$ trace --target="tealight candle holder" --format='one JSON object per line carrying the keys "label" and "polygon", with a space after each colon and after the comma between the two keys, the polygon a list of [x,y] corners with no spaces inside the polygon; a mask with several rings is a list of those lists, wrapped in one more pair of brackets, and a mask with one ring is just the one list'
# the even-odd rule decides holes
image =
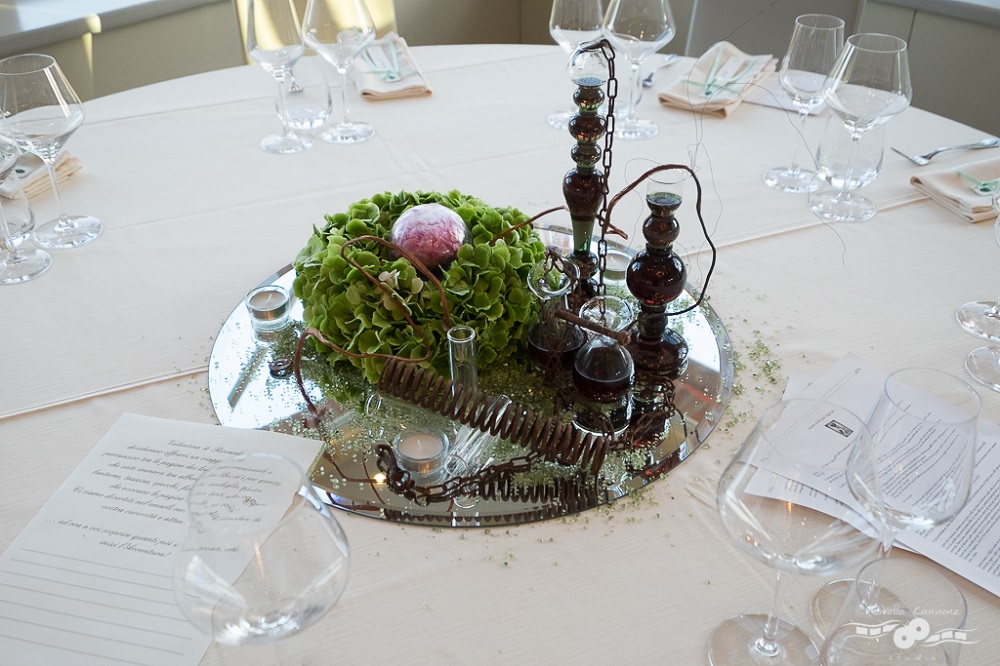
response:
{"label": "tealight candle holder", "polygon": [[266,285],[252,290],[245,296],[245,303],[250,315],[251,324],[256,331],[273,331],[285,325],[290,307],[290,297],[288,291],[279,285]]}
{"label": "tealight candle holder", "polygon": [[400,468],[411,473],[418,484],[424,485],[438,481],[443,477],[445,470],[445,463],[449,453],[449,439],[445,433],[436,429],[416,428],[407,428],[397,435],[393,443],[393,448]]}

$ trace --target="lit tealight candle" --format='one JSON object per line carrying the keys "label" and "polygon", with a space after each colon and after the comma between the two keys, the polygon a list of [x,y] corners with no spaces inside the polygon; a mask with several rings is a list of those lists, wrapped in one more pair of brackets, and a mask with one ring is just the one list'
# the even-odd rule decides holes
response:
{"label": "lit tealight candle", "polygon": [[433,476],[443,469],[443,464],[447,455],[447,437],[442,433],[423,431],[407,430],[400,434],[394,442],[394,446],[400,467],[414,474],[423,477]]}
{"label": "lit tealight candle", "polygon": [[276,285],[267,285],[255,289],[248,293],[245,300],[251,319],[251,323],[258,329],[274,329],[281,326],[289,310],[290,302],[289,294],[283,287]]}

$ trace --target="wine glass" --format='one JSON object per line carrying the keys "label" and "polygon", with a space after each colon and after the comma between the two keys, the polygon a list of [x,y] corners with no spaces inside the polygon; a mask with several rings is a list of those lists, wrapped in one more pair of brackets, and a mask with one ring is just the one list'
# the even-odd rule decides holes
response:
{"label": "wine glass", "polygon": [[296,134],[292,129],[287,110],[286,83],[290,79],[293,65],[303,56],[304,50],[297,16],[290,0],[249,0],[248,9],[246,49],[251,59],[273,76],[278,85],[277,108],[282,127],[282,134],[265,136],[260,143],[261,148],[269,153],[286,154],[298,152],[309,148],[313,142],[312,136]]}
{"label": "wine glass", "polygon": [[356,143],[368,140],[374,136],[376,130],[369,124],[350,120],[347,94],[348,70],[352,61],[375,39],[376,30],[368,8],[362,0],[308,0],[303,23],[303,36],[306,44],[317,52],[335,67],[341,76],[341,85],[343,114],[341,122],[324,129],[319,137],[330,143]]}
{"label": "wine glass", "polygon": [[[869,560],[878,543],[853,525],[855,513],[832,498],[827,499],[835,509],[824,514],[807,505],[808,493],[795,492],[804,484],[826,493],[834,482],[822,480],[842,478],[843,469],[820,469],[811,453],[816,447],[847,452],[854,443],[870,445],[870,435],[864,421],[842,408],[820,400],[792,399],[776,403],[765,412],[751,434],[722,474],[717,491],[717,505],[724,527],[744,551],[775,570],[777,580],[773,605],[768,614],[743,614],[723,622],[712,634],[709,653],[710,664],[814,664],[819,652],[807,634],[797,626],[780,618],[782,577],[789,572],[824,576],[841,572]],[[846,453],[835,458],[845,464]],[[768,470],[780,470],[780,476]]]}
{"label": "wine glass", "polygon": [[640,67],[646,57],[662,48],[673,39],[675,32],[675,23],[668,0],[611,0],[604,18],[603,33],[616,50],[628,58],[630,70],[629,102],[623,114],[615,119],[615,136],[629,140],[650,138],[658,132],[658,127],[653,121],[636,118],[635,108],[641,95],[641,80]]}
{"label": "wine glass", "polygon": [[70,215],[65,212],[60,196],[55,168],[60,149],[82,123],[85,115],[83,105],[52,56],[38,54],[23,54],[0,60],[0,134],[12,141],[22,150],[36,154],[46,166],[59,213],[57,218],[40,225],[33,233],[34,242],[45,249],[67,249],[90,242],[101,234],[103,227],[98,218],[90,215]]}
{"label": "wine glass", "polygon": [[764,180],[767,185],[781,191],[797,193],[813,192],[823,183],[814,171],[801,168],[796,161],[799,144],[799,135],[804,133],[806,119],[811,111],[822,103],[824,83],[843,46],[845,22],[838,17],[820,14],[807,14],[797,17],[788,50],[781,63],[778,74],[780,84],[798,110],[800,128],[790,166],[771,169],[764,174]]}
{"label": "wine glass", "polygon": [[[881,558],[888,557],[898,533],[905,529],[924,530],[949,522],[964,507],[970,495],[973,480],[979,416],[983,405],[980,396],[968,383],[946,372],[916,367],[901,369],[889,375],[868,423],[872,435],[871,442],[859,442],[852,450],[848,459],[846,479],[851,494],[882,528]],[[849,591],[850,581],[839,580],[827,583],[813,600],[812,613],[816,627],[824,636]]]}
{"label": "wine glass", "polygon": [[[872,33],[861,33],[850,36],[828,77],[824,89],[824,100],[849,130],[856,150],[863,135],[877,126],[884,124],[907,108],[912,97],[906,41],[891,35]],[[822,219],[830,221],[863,221],[875,216],[875,207],[866,199],[842,190],[810,194],[811,209]],[[846,173],[852,172],[852,160],[848,156]]]}
{"label": "wine glass", "polygon": [[869,207],[873,216],[875,208],[872,202],[853,192],[874,182],[882,167],[884,155],[884,126],[876,126],[857,139],[837,119],[830,117],[817,147],[815,159],[819,177],[834,189],[830,195],[812,202],[812,211],[823,220],[853,221],[859,203]]}
{"label": "wine glass", "polygon": [[[0,204],[0,284],[13,284],[29,280],[45,272],[51,265],[51,257],[45,252],[34,248],[18,247],[7,221],[5,204]],[[0,190],[7,184],[8,178],[17,178],[13,174],[20,152],[16,146],[5,141],[0,141]],[[5,201],[4,197],[0,196],[0,201]]]}
{"label": "wine glass", "polygon": [[227,646],[266,643],[294,634],[320,619],[338,600],[347,584],[349,552],[346,536],[301,469],[292,459],[273,453],[245,454],[211,464],[189,488],[186,531],[174,569],[175,598],[184,615],[201,631]]}
{"label": "wine glass", "polygon": [[[550,17],[549,28],[550,34],[555,41],[569,55],[573,54],[578,46],[586,42],[598,39],[601,34],[603,15],[601,0],[554,0]],[[550,113],[547,119],[549,124],[558,129],[566,129],[570,118],[578,112],[575,107],[568,111]]]}
{"label": "wine glass", "polygon": [[[964,304],[957,312],[957,317],[961,326],[969,332],[993,342],[1000,342],[1000,298],[996,301],[975,301]],[[976,380],[996,391],[1000,391],[1000,348],[996,345],[984,345],[972,351],[966,359],[966,368]],[[1000,189],[993,193],[992,205],[999,215],[993,229],[997,242],[1000,243]]]}

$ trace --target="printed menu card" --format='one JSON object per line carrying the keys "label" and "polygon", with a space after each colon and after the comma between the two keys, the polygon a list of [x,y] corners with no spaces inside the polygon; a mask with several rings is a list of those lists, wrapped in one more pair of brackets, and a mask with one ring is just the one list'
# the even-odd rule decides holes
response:
{"label": "printed menu card", "polygon": [[39,664],[177,666],[199,663],[212,638],[195,630],[175,604],[172,577],[175,556],[183,538],[187,490],[206,466],[237,454],[268,451],[285,454],[307,470],[320,449],[320,442],[267,431],[236,429],[126,414],[121,417],[0,557],[0,662],[14,664]]}

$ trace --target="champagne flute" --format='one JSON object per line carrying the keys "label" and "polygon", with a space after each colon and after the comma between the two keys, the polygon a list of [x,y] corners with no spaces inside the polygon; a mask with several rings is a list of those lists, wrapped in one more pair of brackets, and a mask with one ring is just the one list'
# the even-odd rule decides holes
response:
{"label": "champagne flute", "polygon": [[778,74],[780,84],[798,110],[800,128],[790,166],[771,169],[764,174],[764,181],[768,186],[781,191],[797,193],[816,191],[823,183],[814,171],[801,168],[796,161],[800,134],[804,135],[805,122],[810,112],[822,103],[826,76],[832,68],[843,46],[844,34],[844,21],[838,17],[820,14],[808,14],[797,17],[788,50],[781,63]]}
{"label": "champagne flute", "polygon": [[[912,97],[906,41],[894,36],[872,33],[863,33],[850,36],[826,81],[823,98],[851,133],[853,150],[856,150],[862,136],[873,128],[885,123],[908,107]],[[874,205],[865,198],[842,191],[812,193],[809,200],[812,211],[824,221],[863,221],[873,217],[876,211]],[[851,173],[853,160],[848,158],[846,172]]]}
{"label": "champagne flute", "polygon": [[185,533],[174,569],[175,598],[184,615],[200,630],[225,645],[243,645],[273,642],[307,628],[329,611],[343,593],[348,580],[349,548],[345,534],[296,462],[280,454],[254,453],[223,460],[209,466],[191,486],[188,496]]}
{"label": "champagne flute", "polygon": [[291,75],[293,65],[303,56],[304,50],[297,16],[290,0],[248,0],[247,38],[246,45],[248,56],[276,79],[278,85],[277,108],[283,131],[280,135],[268,135],[260,141],[260,147],[268,153],[285,154],[299,152],[310,147],[313,141],[311,136],[295,134],[289,121],[285,85]]}
{"label": "champagne flute", "polygon": [[376,131],[370,124],[351,120],[347,96],[348,71],[351,63],[375,38],[376,30],[371,15],[363,0],[308,0],[303,21],[303,37],[306,44],[317,52],[336,68],[341,76],[342,108],[343,114],[340,122],[320,132],[320,138],[331,143],[358,143],[372,138]]}
{"label": "champagne flute", "polygon": [[[569,56],[582,44],[600,38],[603,16],[601,0],[554,0],[550,17],[549,28],[550,35]],[[569,119],[578,112],[575,107],[568,111],[552,112],[547,119],[549,124],[558,129],[567,129]]]}
{"label": "champagne flute", "polygon": [[[956,314],[960,325],[968,332],[994,342],[1000,342],[1000,298],[996,301],[976,301],[967,303],[960,307]],[[966,360],[966,368],[976,380],[996,391],[1000,391],[1000,348],[996,345],[986,345],[971,351]],[[1000,188],[994,192],[992,199],[993,208],[999,215],[994,227],[994,234],[999,245],[1000,243]]]}
{"label": "champagne flute", "polygon": [[[29,280],[45,272],[51,265],[51,257],[43,251],[26,247],[18,248],[8,224],[4,206],[0,203],[0,284],[13,284]],[[7,184],[7,179],[12,177],[20,152],[16,146],[5,141],[0,141],[0,188]]]}
{"label": "champagne flute", "polygon": [[23,54],[0,60],[0,134],[12,141],[23,151],[33,153],[41,159],[48,172],[58,211],[58,217],[37,227],[33,234],[34,243],[46,249],[67,249],[90,242],[101,234],[103,227],[98,218],[90,215],[69,215],[64,210],[59,191],[55,167],[59,152],[68,139],[82,124],[85,116],[83,105],[52,56],[38,54]]}
{"label": "champagne flute", "polygon": [[[881,526],[880,558],[888,557],[899,532],[907,529],[924,530],[949,522],[965,506],[971,493],[978,436],[978,422],[982,407],[981,397],[968,383],[948,373],[928,368],[903,368],[889,375],[868,423],[872,435],[871,442],[859,441],[848,457],[846,480],[851,494]],[[827,583],[813,599],[812,616],[817,630],[825,636],[849,592],[852,581],[839,580]]]}
{"label": "champagne flute", "polygon": [[[786,573],[801,573],[821,576],[843,572],[869,559],[878,543],[857,527],[856,513],[828,496],[824,514],[810,507],[810,493],[801,491],[803,485],[827,494],[844,471],[819,467],[814,452],[818,446],[826,450],[849,451],[853,444],[870,446],[870,433],[862,420],[837,405],[819,400],[791,399],[770,406],[723,473],[717,489],[717,505],[724,527],[744,551],[775,570],[776,580],[772,609],[766,614],[743,614],[725,621],[711,635],[708,661],[714,666],[734,664],[783,665],[815,663],[820,651],[806,633],[793,624],[780,618],[782,580]],[[846,454],[835,459],[845,461]]]}
{"label": "champagne flute", "polygon": [[658,133],[658,127],[653,121],[636,118],[635,108],[641,95],[641,64],[648,55],[659,50],[672,40],[675,34],[675,23],[668,0],[611,0],[604,19],[603,30],[605,36],[618,52],[626,56],[629,62],[630,74],[629,102],[620,118],[615,118],[615,136],[627,140],[650,138]]}

